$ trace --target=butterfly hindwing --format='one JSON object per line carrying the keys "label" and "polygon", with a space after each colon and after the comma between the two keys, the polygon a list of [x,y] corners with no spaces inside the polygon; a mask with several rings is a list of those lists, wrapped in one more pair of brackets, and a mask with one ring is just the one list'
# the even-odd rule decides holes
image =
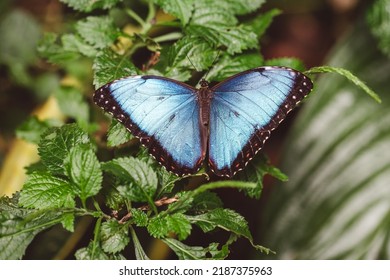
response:
{"label": "butterfly hindwing", "polygon": [[231,177],[238,171],[244,168],[248,162],[262,147],[265,141],[269,138],[271,131],[275,129],[285,117],[312,89],[312,82],[303,74],[292,69],[280,67],[260,67],[240,73],[218,84],[211,89],[213,93],[210,110],[210,131],[208,152],[209,156],[209,164],[214,173],[218,175]]}
{"label": "butterfly hindwing", "polygon": [[168,170],[180,175],[195,173],[201,166],[205,156],[205,148],[202,142],[202,137],[199,127],[199,106],[196,96],[196,90],[182,83],[169,79],[156,76],[131,76],[110,83],[97,90],[94,96],[95,103],[111,114],[117,119],[148,148],[150,153]]}

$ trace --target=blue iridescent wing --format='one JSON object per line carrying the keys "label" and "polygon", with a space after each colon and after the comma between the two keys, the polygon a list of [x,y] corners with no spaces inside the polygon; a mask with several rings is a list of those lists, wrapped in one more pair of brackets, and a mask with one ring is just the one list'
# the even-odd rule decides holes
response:
{"label": "blue iridescent wing", "polygon": [[94,95],[95,103],[119,120],[133,135],[139,138],[142,144],[146,146],[151,154],[168,170],[180,175],[195,173],[203,163],[206,148],[199,127],[199,107],[196,96],[196,90],[188,85],[166,78],[154,76],[131,76],[110,83],[97,90]]}
{"label": "blue iridescent wing", "polygon": [[301,73],[292,69],[280,67],[261,67],[240,73],[218,84],[212,88],[213,94],[210,107],[210,130],[208,151],[209,155],[209,166],[217,175],[231,177],[238,171],[244,168],[248,162],[262,147],[265,141],[269,138],[270,134],[286,116],[312,89],[312,83],[310,79]]}

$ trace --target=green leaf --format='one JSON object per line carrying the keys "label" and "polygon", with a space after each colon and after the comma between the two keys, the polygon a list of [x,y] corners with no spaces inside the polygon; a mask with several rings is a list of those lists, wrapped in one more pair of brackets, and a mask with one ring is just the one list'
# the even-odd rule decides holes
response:
{"label": "green leaf", "polygon": [[225,7],[233,13],[238,15],[242,15],[247,14],[254,11],[258,9],[262,6],[262,4],[266,2],[266,0],[242,0],[238,1],[234,0],[225,0],[220,2],[225,5]]}
{"label": "green leaf", "polygon": [[73,34],[64,34],[61,38],[62,45],[65,52],[74,53],[79,53],[87,57],[95,57],[97,53],[97,50],[92,46],[85,42],[80,36]]}
{"label": "green leaf", "polygon": [[[63,227],[67,230],[71,232],[74,232],[74,230],[75,214],[73,213],[65,213],[64,215],[63,213],[63,218],[61,222]],[[68,196],[67,199],[67,201],[65,201],[64,206],[66,208],[74,208],[76,207],[76,203],[72,196]]]}
{"label": "green leaf", "polygon": [[202,213],[216,208],[220,208],[224,205],[223,204],[221,200],[216,193],[207,191],[205,191],[195,196],[192,203],[192,208],[190,209],[196,213]]}
{"label": "green leaf", "polygon": [[52,210],[41,210],[37,211],[18,207],[18,196],[16,193],[12,198],[4,197],[0,198],[0,259],[5,260],[12,260],[21,259],[23,256],[27,247],[37,234],[51,226],[60,223],[64,219],[63,217],[70,211],[63,211],[58,209]]}
{"label": "green leaf", "polygon": [[60,109],[66,115],[73,118],[81,125],[87,124],[89,120],[89,107],[85,100],[84,100],[82,92],[76,88],[72,87],[68,87],[62,86],[57,90],[56,95]]}
{"label": "green leaf", "polygon": [[249,26],[241,25],[237,26],[238,22],[232,10],[229,10],[224,1],[218,1],[205,0],[201,1],[195,1],[195,8],[188,27],[186,27],[186,34],[198,36],[203,38],[211,44],[217,47],[223,46],[226,47],[229,54],[239,53],[246,49],[258,47],[258,40],[256,35]]}
{"label": "green leaf", "polygon": [[279,57],[281,58],[276,58],[264,61],[264,65],[271,66],[280,66],[289,67],[299,71],[305,71],[306,69],[303,63],[300,59],[296,58],[286,57]]}
{"label": "green leaf", "polygon": [[187,24],[192,15],[193,7],[194,0],[153,0],[156,4],[160,6],[165,12],[170,14],[178,18],[181,22],[183,26]]}
{"label": "green leaf", "polygon": [[15,65],[23,65],[23,67],[30,65],[36,60],[36,46],[41,36],[41,29],[34,17],[22,10],[16,9],[4,14],[0,23],[0,61],[12,67]]}
{"label": "green leaf", "polygon": [[93,67],[94,71],[94,81],[93,83],[97,89],[107,83],[120,78],[131,75],[137,75],[137,69],[128,57],[119,55],[115,53],[110,49],[106,49],[99,53],[96,57],[94,61]]}
{"label": "green leaf", "polygon": [[200,71],[206,69],[211,66],[217,56],[217,51],[213,49],[209,43],[200,37],[185,36],[174,44],[170,49],[168,53],[168,64],[169,66],[166,72],[166,76],[173,78],[178,78],[184,81],[190,77],[190,70],[195,67],[195,70]]}
{"label": "green leaf", "polygon": [[76,260],[125,260],[124,256],[120,254],[111,254],[105,253],[100,245],[93,243],[95,242],[90,242],[88,246],[80,249],[76,251],[75,256]]}
{"label": "green leaf", "polygon": [[154,171],[149,165],[142,161],[138,159],[131,157],[125,158],[118,158],[108,162],[102,164],[103,170],[112,174],[117,177],[118,180],[124,183],[128,182],[130,184],[118,187],[119,192],[123,195],[129,195],[129,199],[136,201],[142,202],[147,201],[152,202],[152,198],[156,192],[158,183],[157,175]]}
{"label": "green leaf", "polygon": [[228,27],[223,27],[217,23],[213,26],[209,26],[197,25],[193,24],[186,28],[186,33],[191,34],[202,37],[207,41],[217,47],[223,46],[227,48],[227,53],[232,55],[243,51],[249,49],[253,49],[258,47],[257,35],[252,31],[251,27],[245,26],[244,25]]}
{"label": "green leaf", "polygon": [[179,240],[183,240],[187,238],[191,232],[192,227],[190,222],[186,216],[180,213],[173,213],[175,214],[166,216],[167,221],[167,225],[170,231],[176,233],[178,237]]}
{"label": "green leaf", "polygon": [[102,180],[102,172],[100,168],[100,164],[93,150],[91,150],[90,146],[81,144],[74,147],[70,149],[69,156],[66,161],[66,165],[67,173],[73,184],[75,185],[78,196],[80,196],[81,200],[84,201],[89,197],[93,196],[97,194],[101,188]]}
{"label": "green leaf", "polygon": [[374,35],[378,42],[378,45],[381,51],[389,57],[390,55],[390,33],[389,29],[390,23],[390,4],[389,0],[376,0],[372,6],[367,15],[367,21],[371,29],[371,33]]}
{"label": "green leaf", "polygon": [[204,214],[199,215],[195,216],[187,216],[191,221],[196,223],[204,232],[208,232],[218,227],[227,231],[234,233],[239,236],[242,236],[246,238],[251,240],[252,238],[251,234],[249,230],[247,222],[244,217],[234,211],[229,209],[218,208],[210,211]]}
{"label": "green leaf", "polygon": [[52,176],[51,174],[39,172],[33,172],[28,178],[24,185],[21,193],[19,202],[21,206],[28,208],[42,209],[51,208],[56,208],[64,206],[68,203],[69,198],[74,196],[74,191],[71,186],[70,182],[60,178]]}
{"label": "green leaf", "polygon": [[124,1],[122,0],[59,0],[62,2],[66,4],[76,10],[78,10],[84,12],[90,12],[95,9],[99,8],[106,9],[112,8],[114,6],[118,3]]}
{"label": "green leaf", "polygon": [[131,211],[131,219],[137,226],[142,227],[146,227],[148,223],[148,217],[146,213],[141,210],[134,208],[132,208]]}
{"label": "green leaf", "polygon": [[76,30],[85,41],[97,49],[102,49],[111,45],[117,38],[119,34],[119,30],[115,26],[112,18],[105,16],[97,17],[99,16],[90,16],[83,20],[77,22],[76,26]]}
{"label": "green leaf", "polygon": [[118,146],[129,141],[130,140],[134,138],[130,132],[128,131],[124,125],[114,119],[113,118],[107,134],[107,144],[109,147],[113,147]]}
{"label": "green leaf", "polygon": [[149,223],[147,226],[148,231],[152,236],[156,238],[160,238],[167,237],[169,233],[173,233],[177,234],[178,238],[181,240],[186,239],[189,235],[191,231],[192,227],[190,222],[186,216],[180,213],[175,213],[171,215],[167,215],[163,212],[158,215],[149,219]]}
{"label": "green leaf", "polygon": [[207,76],[207,79],[211,81],[221,81],[227,78],[236,74],[244,71],[250,69],[263,65],[263,60],[261,56],[256,53],[251,54],[247,54],[237,55],[233,57],[229,55],[225,55],[212,67]]}
{"label": "green leaf", "polygon": [[211,243],[208,247],[194,246],[189,246],[177,240],[170,238],[166,238],[161,240],[165,243],[173,250],[180,260],[189,260],[212,259],[222,259],[226,258],[229,252],[228,247],[224,245],[221,250],[218,250],[218,243]]}
{"label": "green leaf", "polygon": [[121,224],[117,222],[119,221],[113,220],[109,220],[101,224],[101,237],[100,235],[101,240],[102,248],[104,252],[113,254],[123,250],[127,245],[129,243],[130,239],[128,235],[128,226],[125,224]]}
{"label": "green leaf", "polygon": [[25,140],[32,143],[37,144],[39,143],[41,136],[45,130],[55,124],[55,121],[46,120],[42,121],[40,120],[35,116],[31,116],[17,128],[16,133],[17,137]]}
{"label": "green leaf", "polygon": [[161,215],[157,215],[149,219],[149,222],[147,226],[147,231],[148,229],[149,234],[155,238],[162,238],[168,236],[170,230],[168,224],[168,220],[167,222],[166,216]]}
{"label": "green leaf", "polygon": [[75,51],[72,47],[71,50],[65,50],[63,46],[59,44],[57,35],[53,33],[45,33],[44,36],[37,46],[38,53],[45,58],[50,62],[56,64],[60,64],[68,61],[77,59],[79,57],[79,53]]}
{"label": "green leaf", "polygon": [[66,124],[61,127],[48,129],[42,136],[41,140],[38,147],[38,152],[44,165],[52,172],[56,174],[65,174],[64,161],[68,155],[72,147],[74,147],[79,144],[86,144],[90,143],[88,135],[83,131],[75,124]]}
{"label": "green leaf", "polygon": [[336,73],[346,78],[364,91],[371,97],[376,101],[381,104],[381,100],[379,96],[362,81],[356,76],[346,69],[328,66],[321,66],[319,67],[314,67],[305,72],[308,74],[327,73]]}
{"label": "green leaf", "polygon": [[288,180],[288,177],[284,174],[277,168],[271,165],[270,164],[267,157],[262,154],[257,156],[251,161],[245,169],[237,174],[238,175],[237,179],[239,179],[243,181],[252,182],[256,183],[256,188],[250,189],[245,190],[249,197],[259,199],[263,188],[263,184],[264,176],[268,174],[284,182]]}

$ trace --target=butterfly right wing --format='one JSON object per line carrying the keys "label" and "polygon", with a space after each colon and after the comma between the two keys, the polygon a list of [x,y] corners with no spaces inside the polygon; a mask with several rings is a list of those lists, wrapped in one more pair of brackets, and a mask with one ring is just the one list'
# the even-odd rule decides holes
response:
{"label": "butterfly right wing", "polygon": [[135,136],[139,138],[142,144],[148,148],[150,154],[169,171],[181,176],[182,175],[195,173],[202,165],[205,155],[205,151],[199,126],[199,107],[196,96],[196,91],[191,87],[173,80],[156,76],[130,76],[105,85],[96,91],[94,95],[94,102],[103,109],[114,116],[120,122]]}

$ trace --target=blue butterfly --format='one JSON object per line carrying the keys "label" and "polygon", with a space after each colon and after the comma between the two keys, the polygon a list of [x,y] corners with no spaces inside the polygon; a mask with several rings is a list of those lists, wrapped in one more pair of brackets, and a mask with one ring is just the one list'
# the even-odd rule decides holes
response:
{"label": "blue butterfly", "polygon": [[180,176],[197,172],[206,160],[211,170],[217,175],[231,177],[244,168],[247,164],[261,148],[272,132],[294,107],[311,91],[313,85],[310,79],[296,70],[282,67],[260,67],[239,73],[212,87],[204,79],[200,83],[200,88],[196,89],[184,83],[158,76],[144,75],[130,76],[109,83],[98,89],[94,95],[94,102],[121,122],[134,136],[138,137],[143,145],[147,147],[151,155],[168,170]]}

